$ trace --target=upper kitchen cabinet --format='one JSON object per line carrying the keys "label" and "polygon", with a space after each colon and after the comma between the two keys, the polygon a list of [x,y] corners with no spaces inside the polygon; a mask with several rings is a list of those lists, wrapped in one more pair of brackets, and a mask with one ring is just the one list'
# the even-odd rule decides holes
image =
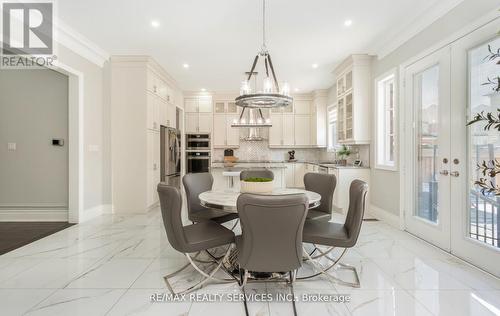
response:
{"label": "upper kitchen cabinet", "polygon": [[272,148],[301,148],[326,147],[326,91],[322,91],[309,94],[294,95],[294,102],[292,106],[280,108],[273,108],[270,115],[272,126],[269,130],[269,146]]}
{"label": "upper kitchen cabinet", "polygon": [[213,109],[212,104],[212,96],[203,96],[198,96],[188,97],[184,98],[185,120],[185,133],[212,133],[212,113]]}
{"label": "upper kitchen cabinet", "polygon": [[235,148],[239,147],[239,128],[235,128],[231,127],[232,122],[240,117],[238,108],[233,100],[229,101],[219,100],[214,102],[213,129],[212,138],[213,148]]}
{"label": "upper kitchen cabinet", "polygon": [[371,126],[370,122],[371,114],[371,68],[372,56],[361,54],[356,55],[352,55],[336,68],[334,72],[337,78],[337,94],[338,114],[337,133],[339,143],[348,144],[369,144],[371,140]]}

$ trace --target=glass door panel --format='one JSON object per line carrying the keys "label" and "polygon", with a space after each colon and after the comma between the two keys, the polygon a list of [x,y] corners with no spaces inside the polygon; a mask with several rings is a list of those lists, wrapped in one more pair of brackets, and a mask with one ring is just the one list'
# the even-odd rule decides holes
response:
{"label": "glass door panel", "polygon": [[415,99],[414,104],[417,110],[416,129],[417,162],[416,169],[416,197],[415,216],[432,222],[437,223],[438,219],[438,172],[439,160],[438,162],[439,113],[439,66],[435,65],[419,73],[414,76],[414,95]]}
{"label": "glass door panel", "polygon": [[[467,154],[468,177],[467,181],[468,199],[468,237],[488,245],[499,248],[500,222],[500,196],[498,191],[481,190],[481,186],[476,183],[481,182],[488,187],[495,187],[500,186],[500,174],[492,177],[489,173],[483,174],[481,168],[476,167],[485,164],[490,167],[496,163],[500,165],[500,132],[493,127],[489,130],[485,130],[486,122],[478,122],[468,127],[468,147]],[[500,37],[470,50],[468,54],[469,62],[469,97],[468,112],[470,119],[479,112],[492,113],[495,117],[500,104],[500,93],[496,79],[500,72],[499,58],[490,60],[491,53],[489,48],[496,51],[500,46]]]}

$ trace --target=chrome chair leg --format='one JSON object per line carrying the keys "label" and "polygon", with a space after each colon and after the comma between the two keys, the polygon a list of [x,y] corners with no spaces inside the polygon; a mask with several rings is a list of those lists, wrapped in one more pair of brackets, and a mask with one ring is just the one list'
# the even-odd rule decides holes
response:
{"label": "chrome chair leg", "polygon": [[289,272],[290,282],[290,286],[292,297],[292,304],[293,308],[294,316],[297,316],[297,311],[295,301],[295,296],[294,292],[293,283],[295,282],[296,276],[296,271],[291,271]]}
{"label": "chrome chair leg", "polygon": [[[229,255],[232,248],[233,247],[229,246],[223,259],[217,262],[218,264],[209,274],[200,269],[194,262],[189,254],[185,254],[188,259],[189,263],[194,267],[196,271],[205,277],[201,281],[185,290],[180,292],[175,293],[168,279],[173,275],[165,276],[164,278],[165,284],[166,282],[167,287],[172,294],[186,294],[201,287],[210,280],[214,280],[222,283],[233,282],[235,280],[221,279],[214,277],[215,273],[219,271],[224,261]],[[176,274],[181,271],[176,271],[175,274]]]}
{"label": "chrome chair leg", "polygon": [[[359,276],[355,267],[345,264],[338,263],[347,251],[346,247],[341,254],[338,259],[333,259],[328,256],[326,256],[329,260],[333,262],[331,265],[325,268],[319,263],[312,259],[309,255],[304,249],[305,254],[311,262],[315,268],[317,268],[320,272],[309,276],[296,278],[300,280],[309,279],[315,277],[322,274],[326,276],[332,282],[353,287],[358,288],[360,287],[360,281]],[[338,264],[342,269],[347,269],[353,272],[355,276],[356,280],[355,282],[348,282],[327,273],[326,272]],[[320,250],[319,250],[322,254],[324,253]]]}

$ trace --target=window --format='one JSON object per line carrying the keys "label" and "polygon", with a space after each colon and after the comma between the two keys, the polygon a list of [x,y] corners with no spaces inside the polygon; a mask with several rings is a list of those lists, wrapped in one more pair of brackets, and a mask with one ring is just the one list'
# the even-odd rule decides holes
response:
{"label": "window", "polygon": [[327,136],[328,144],[328,150],[332,152],[337,144],[337,109],[335,105],[332,105],[328,107],[328,138]]}
{"label": "window", "polygon": [[395,93],[396,89],[395,80],[395,75],[394,71],[387,75],[383,76],[376,81],[376,127],[376,167],[381,169],[396,170],[396,141],[395,137],[396,127],[395,113],[396,103],[396,97]]}

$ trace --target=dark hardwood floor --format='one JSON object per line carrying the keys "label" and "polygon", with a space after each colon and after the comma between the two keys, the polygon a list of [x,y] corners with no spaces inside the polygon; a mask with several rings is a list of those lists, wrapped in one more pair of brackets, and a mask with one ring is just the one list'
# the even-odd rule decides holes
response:
{"label": "dark hardwood floor", "polygon": [[0,255],[1,255],[20,247],[57,232],[73,225],[75,225],[65,222],[0,222]]}

